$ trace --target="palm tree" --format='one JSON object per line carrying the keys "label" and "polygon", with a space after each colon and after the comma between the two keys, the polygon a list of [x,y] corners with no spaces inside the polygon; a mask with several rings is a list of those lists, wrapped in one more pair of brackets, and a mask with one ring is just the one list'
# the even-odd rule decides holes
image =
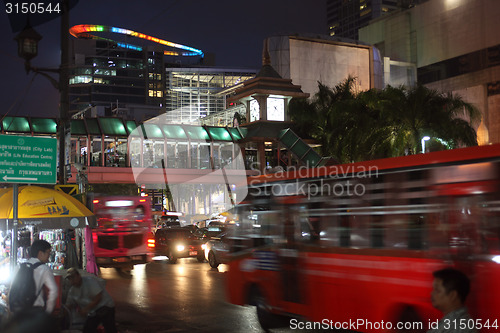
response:
{"label": "palm tree", "polygon": [[477,136],[473,124],[481,119],[480,112],[472,105],[466,102],[459,96],[454,96],[450,93],[441,93],[421,85],[409,89],[403,86],[396,88],[388,86],[381,92],[379,101],[375,107],[379,110],[382,116],[392,127],[392,148],[393,156],[401,155],[409,148],[416,152],[420,151],[419,147],[422,137],[428,136],[443,143],[446,148],[457,148],[461,146],[472,146],[477,145]]}
{"label": "palm tree", "polygon": [[480,119],[480,112],[470,104],[463,101],[460,97],[442,93],[419,85],[409,89],[403,86],[397,88],[389,86],[382,90],[373,89],[355,94],[354,90],[356,78],[349,77],[332,89],[318,82],[318,91],[311,100],[292,100],[289,109],[290,116],[299,135],[312,137],[320,143],[322,156],[332,156],[341,162],[348,162],[403,155],[409,149],[415,152],[419,151],[419,147],[422,137],[429,136],[440,142],[447,148],[477,145],[477,136],[472,124]]}
{"label": "palm tree", "polygon": [[349,147],[343,146],[340,142],[348,139],[348,134],[349,130],[356,121],[352,116],[358,113],[348,111],[352,108],[356,101],[353,90],[355,79],[349,76],[346,80],[340,83],[332,89],[318,81],[318,91],[311,100],[293,99],[289,106],[289,113],[291,120],[295,122],[294,129],[299,136],[306,137],[310,137],[318,141],[321,146],[321,153],[325,156],[334,156],[338,158],[347,153]]}

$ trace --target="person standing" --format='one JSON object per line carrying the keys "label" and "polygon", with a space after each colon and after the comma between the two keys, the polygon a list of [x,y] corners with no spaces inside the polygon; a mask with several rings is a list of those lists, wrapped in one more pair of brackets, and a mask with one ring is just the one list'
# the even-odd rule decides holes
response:
{"label": "person standing", "polygon": [[478,332],[474,328],[460,327],[461,322],[469,323],[471,318],[464,304],[470,289],[470,279],[462,272],[452,268],[446,268],[434,272],[433,288],[431,294],[431,301],[433,306],[445,315],[438,323],[438,327],[428,331],[428,333],[474,333]]}
{"label": "person standing", "polygon": [[[58,287],[53,274],[50,268],[46,264],[49,260],[51,252],[51,244],[44,240],[35,240],[30,247],[30,259],[27,260],[31,264],[35,264],[39,262],[44,263],[34,269],[33,274],[35,282],[37,294],[38,295],[33,305],[35,307],[43,307],[48,314],[52,314],[53,313],[58,295]],[[44,293],[42,289],[45,286],[48,290],[48,294],[45,301]]]}
{"label": "person standing", "polygon": [[83,333],[95,333],[99,324],[102,324],[107,333],[117,333],[115,318],[115,306],[114,302],[109,294],[93,276],[81,276],[80,272],[73,267],[67,270],[66,278],[71,282],[71,288],[69,289],[66,304],[69,308],[76,309],[81,316],[86,319],[84,324]]}

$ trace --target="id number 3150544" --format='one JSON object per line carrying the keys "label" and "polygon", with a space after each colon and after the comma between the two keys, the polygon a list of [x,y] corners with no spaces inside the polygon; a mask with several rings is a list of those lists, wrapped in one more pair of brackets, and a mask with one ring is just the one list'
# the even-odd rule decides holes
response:
{"label": "id number 3150544", "polygon": [[5,2],[5,10],[7,14],[46,14],[61,13],[60,3],[56,1],[52,2],[47,2]]}

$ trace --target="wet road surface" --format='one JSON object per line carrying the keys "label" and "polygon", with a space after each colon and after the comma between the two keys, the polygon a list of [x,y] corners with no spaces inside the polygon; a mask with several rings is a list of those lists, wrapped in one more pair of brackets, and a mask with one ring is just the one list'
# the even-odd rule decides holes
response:
{"label": "wet road surface", "polygon": [[263,332],[258,323],[254,307],[243,307],[230,304],[225,301],[224,286],[224,273],[227,268],[224,264],[213,270],[207,263],[200,263],[191,258],[178,259],[178,264],[171,264],[166,261],[153,262],[146,265],[138,265],[132,270],[132,274],[129,278],[121,276],[113,269],[101,269],[101,277],[105,279],[107,289],[115,301],[116,305],[116,319],[120,332],[156,333],[167,332]]}

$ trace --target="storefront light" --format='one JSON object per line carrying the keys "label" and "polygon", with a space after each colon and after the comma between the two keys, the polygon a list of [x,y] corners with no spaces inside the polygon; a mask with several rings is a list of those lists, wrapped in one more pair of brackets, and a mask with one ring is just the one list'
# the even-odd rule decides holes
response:
{"label": "storefront light", "polygon": [[4,266],[0,266],[0,284],[10,282],[11,274],[10,265],[2,265]]}

